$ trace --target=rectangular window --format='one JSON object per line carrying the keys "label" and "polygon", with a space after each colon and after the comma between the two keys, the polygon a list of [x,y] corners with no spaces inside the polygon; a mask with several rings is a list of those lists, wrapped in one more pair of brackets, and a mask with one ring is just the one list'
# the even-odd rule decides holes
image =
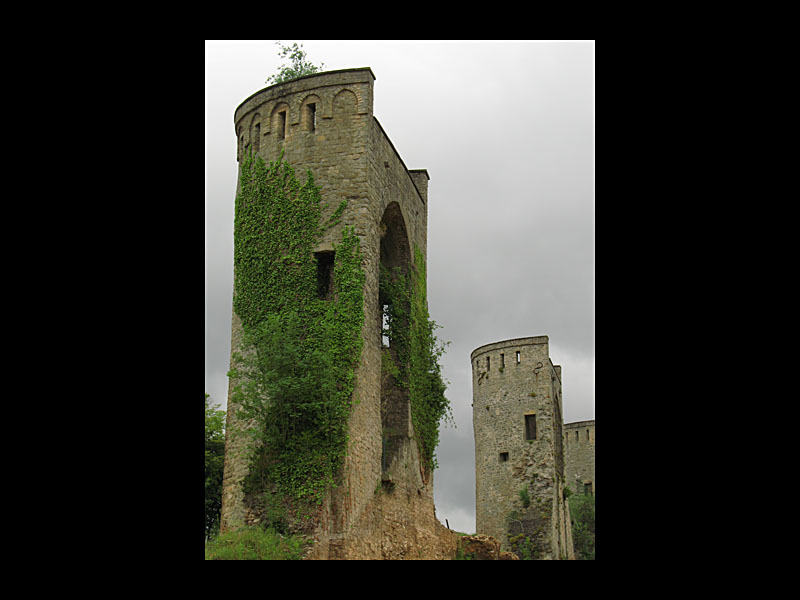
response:
{"label": "rectangular window", "polygon": [[502,352],[500,355],[500,368],[503,369],[504,369],[505,364],[504,361],[504,355]]}
{"label": "rectangular window", "polygon": [[520,364],[520,351],[516,351],[516,364]]}
{"label": "rectangular window", "polygon": [[536,440],[536,415],[534,414],[532,415],[525,415],[525,440]]}
{"label": "rectangular window", "polygon": [[316,126],[316,106],[313,102],[307,105],[309,113],[308,118],[309,116],[309,129],[311,132],[315,132]]}
{"label": "rectangular window", "polygon": [[584,495],[592,495],[592,482],[588,482],[584,484]]}
{"label": "rectangular window", "polygon": [[278,136],[278,140],[284,140],[286,133],[286,111],[279,112]]}
{"label": "rectangular window", "polygon": [[508,452],[501,452],[499,456],[500,462],[507,462],[508,460],[509,455]]}
{"label": "rectangular window", "polygon": [[490,357],[487,356],[486,361],[486,366],[488,372],[490,369]]}
{"label": "rectangular window", "polygon": [[590,437],[589,438],[590,434],[590,430],[588,429],[586,430],[587,436],[587,441],[589,441]]}
{"label": "rectangular window", "polygon": [[314,253],[317,263],[317,286],[318,298],[326,300],[331,298],[332,290],[332,279],[335,253],[332,251],[324,251]]}

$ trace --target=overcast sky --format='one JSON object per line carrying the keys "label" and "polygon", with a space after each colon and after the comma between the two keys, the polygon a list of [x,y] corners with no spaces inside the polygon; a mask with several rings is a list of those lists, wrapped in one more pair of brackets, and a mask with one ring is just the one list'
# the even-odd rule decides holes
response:
{"label": "overcast sky", "polygon": [[[427,169],[429,174],[428,259],[428,299],[431,318],[442,326],[437,335],[450,343],[442,363],[457,427],[442,427],[434,489],[437,518],[459,532],[475,533],[475,485],[470,352],[479,346],[510,338],[549,335],[551,360],[562,367],[564,422],[594,419],[595,352],[594,41],[346,41],[280,40],[284,44],[301,43],[309,61],[328,70],[370,67],[374,74],[374,114],[409,169]],[[205,41],[206,174],[205,203],[205,389],[214,403],[226,408],[233,284],[233,224],[237,169],[233,112],[243,100],[266,86],[266,79],[289,61],[278,56],[278,46],[273,41]]]}

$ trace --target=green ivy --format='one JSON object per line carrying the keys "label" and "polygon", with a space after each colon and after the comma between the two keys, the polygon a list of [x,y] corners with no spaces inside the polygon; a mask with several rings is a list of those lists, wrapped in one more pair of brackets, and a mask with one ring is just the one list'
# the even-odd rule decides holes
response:
{"label": "green ivy", "polygon": [[411,408],[411,417],[419,449],[426,469],[431,473],[438,465],[435,454],[439,440],[439,423],[443,419],[453,424],[450,402],[445,396],[446,385],[441,374],[440,359],[444,352],[445,344],[435,336],[435,330],[439,327],[429,316],[427,305],[425,261],[421,251],[414,246],[414,260],[405,276],[399,268],[391,271],[381,264],[380,289],[386,305],[385,320],[387,324],[383,334],[389,337],[397,358],[397,363],[390,371],[400,385],[408,389]]}
{"label": "green ivy", "polygon": [[278,517],[287,510],[306,516],[323,501],[327,489],[336,484],[345,455],[348,440],[347,423],[355,382],[354,370],[360,359],[362,344],[364,278],[359,240],[351,228],[343,228],[341,242],[335,246],[332,293],[323,300],[317,296],[317,264],[313,252],[324,230],[338,223],[347,202],[343,202],[323,226],[320,222],[324,208],[310,169],[302,186],[297,180],[292,167],[280,158],[268,165],[250,152],[241,163],[241,193],[237,196],[234,239],[234,309],[242,323],[243,338],[242,351],[234,354],[234,368],[228,375],[238,380],[232,398],[239,407],[239,419],[252,419],[257,425],[250,429],[252,458],[244,486],[246,494],[260,496],[264,510],[275,517],[275,525],[284,520]]}

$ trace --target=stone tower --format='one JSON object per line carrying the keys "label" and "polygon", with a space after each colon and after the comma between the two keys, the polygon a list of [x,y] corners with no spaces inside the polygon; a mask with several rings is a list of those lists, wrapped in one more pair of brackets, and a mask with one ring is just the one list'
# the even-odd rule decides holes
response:
{"label": "stone tower", "polygon": [[562,424],[561,368],[550,361],[548,336],[540,336],[507,340],[482,346],[471,352],[473,383],[473,422],[475,441],[476,496],[476,532],[496,537],[501,543],[501,548],[540,559],[574,559],[569,512],[564,496],[564,453]]}
{"label": "stone tower", "polygon": [[[247,98],[234,112],[234,125],[238,143],[238,161],[250,150],[269,163],[281,156],[299,175],[310,168],[326,209],[322,216],[324,222],[344,199],[348,202],[339,224],[326,231],[314,252],[321,264],[328,264],[345,227],[352,227],[359,240],[365,278],[361,359],[355,370],[355,387],[348,422],[348,443],[340,485],[328,492],[311,534],[317,540],[310,558],[440,558],[455,548],[454,535],[438,522],[434,513],[432,475],[422,466],[411,421],[408,394],[382,379],[381,301],[379,297],[380,265],[407,271],[417,255],[425,265],[427,246],[428,173],[423,170],[409,170],[373,114],[374,73],[367,67],[314,74],[264,88]],[[246,500],[240,484],[249,470],[242,445],[232,433],[249,425],[238,421],[230,395],[234,381],[230,381],[221,527],[223,531],[258,521],[257,511]],[[241,320],[233,311],[231,351],[237,351],[241,343]]]}
{"label": "stone tower", "polygon": [[565,473],[565,485],[578,494],[595,494],[595,420],[589,420],[570,423],[564,425],[564,433],[566,454]]}

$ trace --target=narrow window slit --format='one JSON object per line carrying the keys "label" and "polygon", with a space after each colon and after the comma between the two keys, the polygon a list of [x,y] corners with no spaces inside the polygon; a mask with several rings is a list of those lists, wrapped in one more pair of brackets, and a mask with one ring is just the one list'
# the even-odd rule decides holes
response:
{"label": "narrow window slit", "polygon": [[282,111],[278,113],[279,117],[278,134],[278,140],[284,140],[286,133],[286,111]]}
{"label": "narrow window slit", "polygon": [[525,440],[536,440],[536,415],[535,414],[531,415],[525,415]]}
{"label": "narrow window slit", "polygon": [[315,132],[316,128],[316,103],[310,103],[306,105],[307,109],[308,129],[311,132]]}
{"label": "narrow window slit", "polygon": [[335,253],[334,251],[322,251],[314,253],[317,263],[317,291],[319,299],[329,300],[332,295],[333,272]]}
{"label": "narrow window slit", "polygon": [[389,324],[388,315],[389,305],[385,303],[382,307],[382,345],[385,347],[390,347],[390,339],[387,334],[389,329]]}

